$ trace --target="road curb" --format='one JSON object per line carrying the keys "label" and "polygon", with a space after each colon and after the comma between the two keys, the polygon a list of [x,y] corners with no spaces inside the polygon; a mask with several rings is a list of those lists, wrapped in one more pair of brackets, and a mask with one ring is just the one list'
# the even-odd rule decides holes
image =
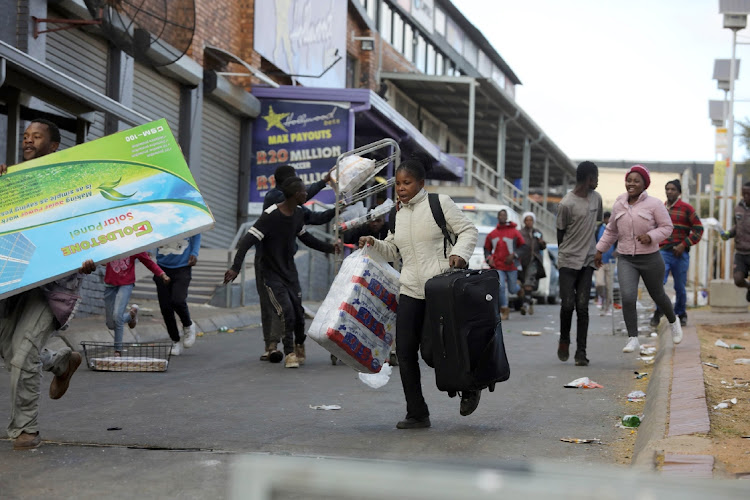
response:
{"label": "road curb", "polygon": [[674,349],[671,339],[669,323],[663,318],[658,328],[658,344],[653,369],[650,374],[644,411],[644,419],[638,430],[631,463],[634,467],[645,468],[654,470],[656,466],[656,454],[658,450],[658,443],[665,437],[668,418],[668,406],[672,375],[672,364]]}

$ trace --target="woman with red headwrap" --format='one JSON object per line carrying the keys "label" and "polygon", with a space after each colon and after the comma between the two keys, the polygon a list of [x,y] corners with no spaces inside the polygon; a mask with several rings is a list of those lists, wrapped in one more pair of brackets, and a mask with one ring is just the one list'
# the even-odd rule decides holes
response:
{"label": "woman with red headwrap", "polygon": [[670,324],[674,343],[679,343],[682,339],[681,325],[674,313],[672,302],[666,294],[663,285],[665,265],[659,250],[659,243],[672,234],[673,224],[667,210],[661,201],[648,195],[646,191],[650,183],[650,172],[642,165],[634,165],[628,171],[625,178],[626,193],[619,196],[614,204],[610,221],[596,246],[595,265],[599,268],[602,264],[602,253],[607,251],[616,241],[619,256],[617,268],[621,294],[623,315],[630,340],[622,350],[628,354],[639,348],[636,303],[639,278],[642,278],[650,296],[667,318]]}

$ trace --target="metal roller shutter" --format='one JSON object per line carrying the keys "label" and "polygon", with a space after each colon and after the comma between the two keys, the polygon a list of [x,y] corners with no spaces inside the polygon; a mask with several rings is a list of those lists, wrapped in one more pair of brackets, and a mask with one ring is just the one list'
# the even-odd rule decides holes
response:
{"label": "metal roller shutter", "polygon": [[133,93],[133,106],[134,110],[154,119],[166,118],[174,137],[179,138],[180,96],[180,84],[162,75],[156,71],[140,63],[136,63],[134,72]]}
{"label": "metal roller shutter", "polygon": [[215,229],[203,234],[201,244],[206,247],[228,248],[237,230],[238,208],[238,186],[240,162],[240,119],[215,102],[205,99],[203,106],[201,156],[201,171],[199,188],[216,221]]}
{"label": "metal roller shutter", "polygon": [[[46,34],[46,62],[53,68],[74,78],[102,94],[106,94],[106,85],[108,62],[108,45],[105,40],[89,34],[79,29],[70,29]],[[104,113],[96,112],[94,121],[90,126],[86,141],[93,140],[104,136]],[[65,133],[63,142],[72,141],[72,144],[62,144],[66,147],[75,145],[75,135],[71,133]]]}

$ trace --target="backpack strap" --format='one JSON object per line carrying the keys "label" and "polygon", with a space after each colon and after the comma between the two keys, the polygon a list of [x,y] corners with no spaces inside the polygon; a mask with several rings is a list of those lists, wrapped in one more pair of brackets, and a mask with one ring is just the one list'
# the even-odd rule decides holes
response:
{"label": "backpack strap", "polygon": [[[447,248],[448,244],[454,245],[455,242],[447,228],[447,224],[439,199],[439,195],[436,193],[428,193],[428,199],[433,218],[440,229],[444,237],[444,255],[447,259]],[[391,232],[395,234],[397,210],[397,206],[395,204],[389,215],[389,227]]]}
{"label": "backpack strap", "polygon": [[455,243],[448,230],[446,221],[439,199],[438,193],[428,193],[428,199],[432,214],[435,221],[442,232],[444,237],[444,257],[447,258],[447,247],[449,242],[453,246]]}
{"label": "backpack strap", "polygon": [[390,231],[395,235],[396,222],[396,218],[398,209],[398,203],[399,202],[395,203],[391,210],[389,214],[388,222]]}

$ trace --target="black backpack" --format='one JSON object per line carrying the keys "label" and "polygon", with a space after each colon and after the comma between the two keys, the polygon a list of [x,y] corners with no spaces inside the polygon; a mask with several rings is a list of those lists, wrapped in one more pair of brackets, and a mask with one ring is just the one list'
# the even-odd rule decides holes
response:
{"label": "black backpack", "polygon": [[[428,200],[433,217],[436,223],[443,233],[444,239],[444,257],[447,258],[447,250],[448,244],[452,245],[456,244],[451,234],[448,230],[446,220],[440,204],[438,193],[428,193]],[[397,210],[397,205],[394,205],[389,216],[389,227],[391,232],[395,234]]]}

